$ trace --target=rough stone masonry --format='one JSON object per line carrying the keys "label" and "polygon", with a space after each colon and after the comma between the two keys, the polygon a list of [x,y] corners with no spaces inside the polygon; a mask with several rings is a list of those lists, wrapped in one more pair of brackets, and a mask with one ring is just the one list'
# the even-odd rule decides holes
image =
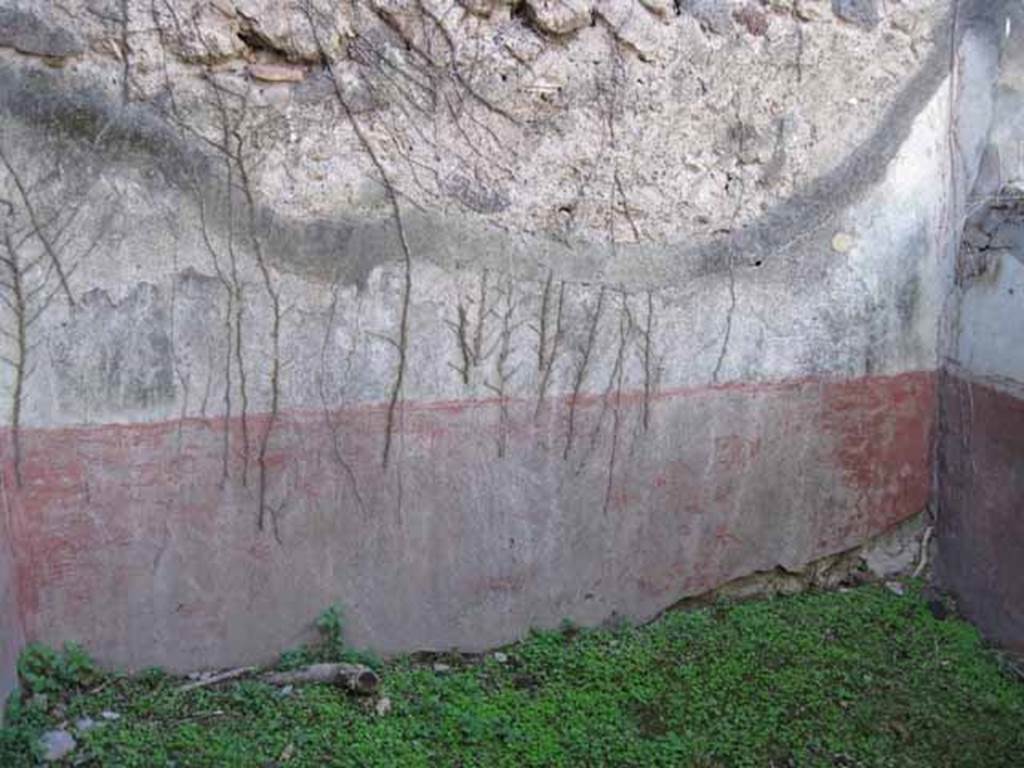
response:
{"label": "rough stone masonry", "polygon": [[[935,496],[941,393],[962,379],[940,376],[964,335],[962,236],[978,174],[1012,192],[1021,92],[1020,70],[1007,65],[1022,12],[1011,0],[172,0],[0,0],[0,406],[3,416],[0,533],[0,690],[13,684],[13,659],[23,641],[81,641],[105,663],[178,669],[265,660],[302,637],[313,617],[330,602],[344,605],[352,642],[383,650],[480,648],[510,641],[532,626],[649,617],[678,600],[761,570],[791,570],[861,544],[922,511]],[[992,308],[1007,341],[1022,327],[1019,301]],[[1020,448],[1010,452],[1006,472],[1020,472]]]}

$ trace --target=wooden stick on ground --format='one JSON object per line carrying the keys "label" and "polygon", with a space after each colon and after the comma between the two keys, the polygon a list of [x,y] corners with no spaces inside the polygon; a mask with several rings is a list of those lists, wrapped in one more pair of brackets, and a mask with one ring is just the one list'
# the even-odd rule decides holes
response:
{"label": "wooden stick on ground", "polygon": [[924,533],[920,549],[920,559],[912,574],[915,579],[922,574],[928,563],[928,549],[933,532],[933,526],[928,526]]}
{"label": "wooden stick on ground", "polygon": [[379,676],[370,668],[364,665],[345,663],[318,663],[288,671],[272,672],[262,675],[260,679],[274,685],[283,685],[317,683],[335,684],[357,693],[368,694],[376,690],[380,681]]}
{"label": "wooden stick on ground", "polygon": [[225,671],[204,679],[199,680],[188,683],[178,688],[178,692],[185,692],[241,677],[256,671],[257,667],[253,666],[246,666]]}

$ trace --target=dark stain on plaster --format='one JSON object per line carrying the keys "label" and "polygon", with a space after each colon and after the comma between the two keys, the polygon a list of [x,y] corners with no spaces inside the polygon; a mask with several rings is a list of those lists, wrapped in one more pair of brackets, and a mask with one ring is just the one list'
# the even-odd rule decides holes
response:
{"label": "dark stain on plaster", "polygon": [[510,203],[508,196],[503,190],[487,185],[461,174],[456,173],[446,178],[443,184],[444,191],[469,209],[483,214],[500,212],[508,208]]}
{"label": "dark stain on plaster", "polygon": [[66,29],[52,26],[43,19],[30,11],[12,7],[0,7],[0,47],[8,47],[25,54],[58,59],[81,54],[84,50],[83,44],[73,33]]}
{"label": "dark stain on plaster", "polygon": [[215,277],[202,273],[189,266],[176,275],[178,289],[187,295],[201,297],[205,299],[211,299],[217,296],[223,289],[221,282]]}
{"label": "dark stain on plaster", "polygon": [[918,310],[921,295],[920,276],[916,273],[909,273],[907,278],[897,290],[895,300],[897,312],[904,332],[909,332],[914,325]]}
{"label": "dark stain on plaster", "polygon": [[102,289],[93,289],[82,295],[73,316],[73,322],[66,322],[52,331],[48,343],[51,364],[54,370],[58,404],[61,410],[76,413],[102,414],[136,408],[149,408],[174,401],[175,393],[172,345],[167,330],[170,326],[167,308],[158,288],[150,283],[138,283],[119,301],[115,301]]}
{"label": "dark stain on plaster", "polygon": [[869,30],[878,26],[882,19],[879,7],[879,0],[832,0],[832,10],[840,19]]}

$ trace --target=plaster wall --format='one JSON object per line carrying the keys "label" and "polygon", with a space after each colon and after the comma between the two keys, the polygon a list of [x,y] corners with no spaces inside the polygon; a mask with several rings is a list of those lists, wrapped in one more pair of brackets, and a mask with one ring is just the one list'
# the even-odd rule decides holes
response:
{"label": "plaster wall", "polygon": [[997,642],[1024,651],[1024,449],[1024,257],[1024,8],[1014,6],[1006,30],[1008,39],[997,83],[993,121],[979,177],[971,195],[955,281],[957,296],[950,357],[940,388],[939,519],[938,579],[959,597],[963,611]]}
{"label": "plaster wall", "polygon": [[853,548],[922,511],[932,493],[938,383],[964,200],[986,144],[1005,19],[1000,4],[939,2],[754,4],[722,1],[697,3],[497,4],[165,4],[164,10],[130,2],[105,15],[90,4],[8,4],[0,59],[5,245],[3,475],[16,607],[26,640],[81,642],[106,664],[180,668],[264,660],[307,636],[313,616],[333,601],[345,605],[351,641],[385,651],[494,645],[569,617],[592,625],[619,615],[644,620],[680,599],[761,570],[798,570],[814,559]]}
{"label": "plaster wall", "polygon": [[0,701],[5,701],[7,696],[16,686],[16,665],[17,655],[24,641],[19,606],[13,554],[11,547],[12,541],[6,515],[0,516]]}

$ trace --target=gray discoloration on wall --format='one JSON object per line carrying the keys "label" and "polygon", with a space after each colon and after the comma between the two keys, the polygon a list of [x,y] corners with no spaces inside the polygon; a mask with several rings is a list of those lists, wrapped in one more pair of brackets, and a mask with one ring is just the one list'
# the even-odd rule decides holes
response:
{"label": "gray discoloration on wall", "polygon": [[46,342],[55,374],[57,408],[84,416],[87,422],[95,418],[109,418],[125,412],[155,408],[175,398],[176,389],[173,373],[173,359],[166,302],[155,285],[140,282],[121,301],[113,301],[103,290],[95,289],[82,295],[73,314],[62,326],[62,332],[54,330]]}
{"label": "gray discoloration on wall", "polygon": [[832,8],[838,17],[844,20],[858,25],[868,29],[873,29],[880,23],[882,16],[878,0],[832,0]]}
{"label": "gray discoloration on wall", "polygon": [[16,7],[1,7],[0,12],[0,47],[11,47],[20,53],[47,57],[62,58],[84,53],[84,47],[73,32],[40,18],[33,10],[26,10]]}

